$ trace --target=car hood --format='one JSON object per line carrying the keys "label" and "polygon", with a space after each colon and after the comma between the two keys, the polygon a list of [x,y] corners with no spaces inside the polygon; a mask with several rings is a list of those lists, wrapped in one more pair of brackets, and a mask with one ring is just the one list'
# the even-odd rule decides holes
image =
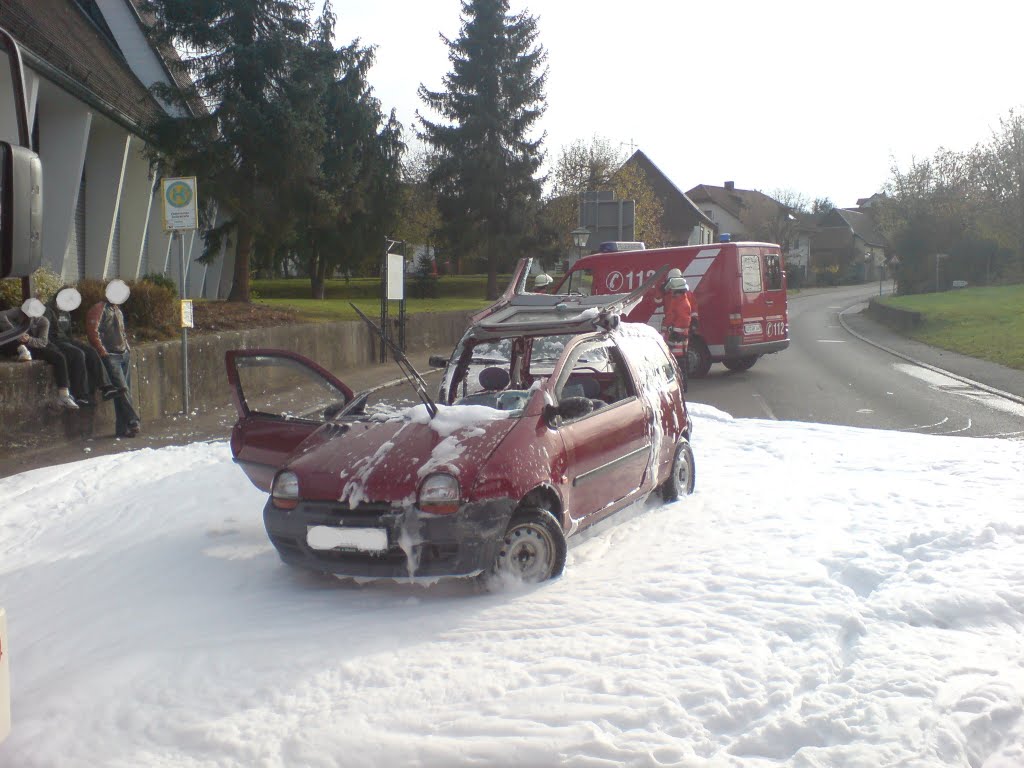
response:
{"label": "car hood", "polygon": [[405,505],[414,504],[420,482],[429,474],[442,470],[458,478],[464,498],[475,482],[477,474],[500,443],[519,422],[519,418],[485,406],[439,406],[437,416],[430,420],[424,405],[409,409],[402,417],[384,422],[361,422],[349,425],[327,424],[300,445],[290,458],[286,467],[298,476],[301,497],[306,500],[340,501],[354,507],[364,502],[385,502]]}

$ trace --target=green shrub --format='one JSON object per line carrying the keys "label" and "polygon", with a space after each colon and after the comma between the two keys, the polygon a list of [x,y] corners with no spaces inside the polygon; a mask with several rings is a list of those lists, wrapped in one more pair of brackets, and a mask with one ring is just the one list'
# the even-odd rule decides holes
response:
{"label": "green shrub", "polygon": [[[174,333],[177,326],[177,317],[178,307],[173,287],[163,286],[144,278],[138,281],[126,281],[131,291],[129,299],[122,307],[126,325],[131,335],[138,340],[147,340],[165,337]],[[71,316],[77,328],[84,328],[85,315],[95,303],[105,301],[105,289],[108,281],[87,278],[79,281],[77,287],[82,297],[82,304]]]}
{"label": "green shrub", "polygon": [[[62,279],[58,274],[44,267],[40,267],[30,276],[30,289],[33,296],[46,303],[64,286]],[[11,307],[20,306],[23,300],[21,286],[21,280],[16,278],[0,280],[0,299]]]}
{"label": "green shrub", "polygon": [[0,281],[0,308],[12,307],[19,306],[22,302],[21,280],[17,279],[5,279]]}
{"label": "green shrub", "polygon": [[142,280],[169,290],[172,296],[177,297],[178,293],[176,284],[172,279],[161,273],[152,273],[144,276]]}
{"label": "green shrub", "polygon": [[32,274],[30,283],[32,294],[44,303],[48,303],[65,284],[60,275],[44,267],[41,267]]}

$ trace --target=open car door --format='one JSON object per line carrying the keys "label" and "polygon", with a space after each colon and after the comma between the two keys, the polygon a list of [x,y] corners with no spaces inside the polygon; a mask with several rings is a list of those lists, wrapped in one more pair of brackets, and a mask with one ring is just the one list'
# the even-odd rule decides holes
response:
{"label": "open car door", "polygon": [[238,416],[232,432],[231,449],[235,460],[259,489],[269,492],[274,476],[300,444],[323,424],[337,415],[354,401],[354,392],[319,365],[294,352],[270,349],[229,350],[225,357],[227,375]]}

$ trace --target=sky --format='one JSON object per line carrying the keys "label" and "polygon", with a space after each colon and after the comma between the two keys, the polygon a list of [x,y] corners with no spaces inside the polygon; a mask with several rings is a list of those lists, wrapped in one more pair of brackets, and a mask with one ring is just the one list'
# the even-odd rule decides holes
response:
{"label": "sky", "polygon": [[305,574],[282,565],[265,536],[261,512],[265,497],[249,484],[222,441],[117,454],[0,478],[0,602],[7,610],[14,721],[11,735],[0,747],[0,765],[22,768],[353,768],[365,766],[742,766],[746,768],[874,766],[1005,768],[1024,766],[1024,527],[1023,443],[787,422],[737,420],[712,407],[693,403],[697,491],[673,505],[648,500],[571,539],[564,576],[540,585],[481,592],[462,579],[425,585],[391,581],[365,584]]}
{"label": "sky", "polygon": [[[785,3],[739,0],[724,4],[653,0],[525,3],[513,0],[512,11],[526,10],[539,18],[540,43],[548,50],[547,112],[542,122],[550,162],[571,142],[601,136],[629,151],[640,148],[683,192],[699,184],[723,185],[729,179],[742,189],[791,190],[809,199],[827,197],[841,207],[880,190],[889,177],[893,159],[904,169],[913,157],[929,157],[941,146],[962,151],[987,140],[1010,109],[1024,105],[1020,66],[1019,30],[1024,22],[1024,5],[1017,0],[977,0],[969,4],[913,0],[866,0],[853,4],[798,0]],[[376,3],[335,0],[339,44],[358,38],[377,47],[377,63],[369,79],[386,109],[394,108],[406,128],[413,126],[421,83],[437,91],[450,67],[439,33],[455,39],[460,27],[460,0],[398,0]]]}

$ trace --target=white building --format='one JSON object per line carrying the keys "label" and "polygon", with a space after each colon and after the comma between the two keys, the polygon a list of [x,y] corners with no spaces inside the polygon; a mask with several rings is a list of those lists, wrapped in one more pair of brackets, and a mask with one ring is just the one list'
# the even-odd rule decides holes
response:
{"label": "white building", "polygon": [[[33,147],[43,163],[44,223],[42,237],[43,264],[70,282],[82,277],[135,279],[158,272],[179,282],[179,252],[162,228],[158,170],[154,172],[144,154],[143,126],[165,108],[148,92],[152,83],[169,83],[171,75],[164,58],[146,41],[142,19],[133,0],[0,0],[0,26],[14,37],[22,52]],[[204,251],[200,234],[187,233],[184,242],[188,297],[224,298],[230,288],[234,255],[229,246],[209,266],[195,261]],[[7,67],[0,67],[0,139],[18,141],[12,86]]]}

